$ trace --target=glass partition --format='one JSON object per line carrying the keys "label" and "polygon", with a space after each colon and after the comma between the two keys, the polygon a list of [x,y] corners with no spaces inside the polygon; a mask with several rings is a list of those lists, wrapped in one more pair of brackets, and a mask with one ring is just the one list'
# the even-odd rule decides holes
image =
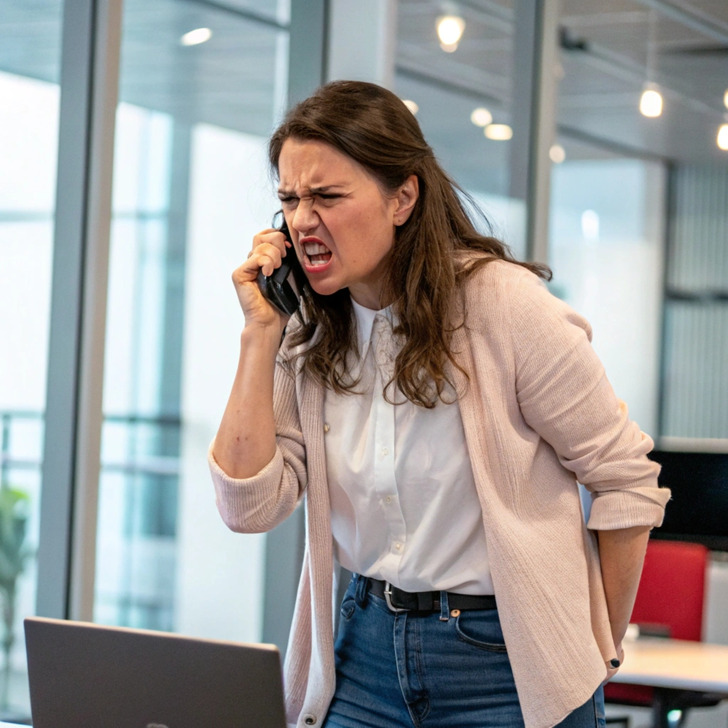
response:
{"label": "glass partition", "polygon": [[508,243],[518,258],[525,258],[525,204],[510,197],[511,178],[510,137],[512,130],[511,112],[514,77],[514,14],[512,3],[507,0],[498,3],[464,4],[459,8],[462,36],[457,42],[446,44],[438,34],[438,24],[444,12],[439,2],[402,0],[398,4],[398,21],[395,90],[400,97],[410,102],[426,137],[446,171],[473,197],[486,214],[496,235]]}
{"label": "glass partition", "polygon": [[663,392],[661,432],[665,446],[680,449],[712,449],[722,452],[728,451],[728,389],[726,385],[726,364],[728,357],[728,226],[726,220],[726,202],[728,198],[728,167],[715,165],[674,165],[671,170],[671,197],[668,252],[665,282],[665,317],[663,357]]}
{"label": "glass partition", "polygon": [[663,268],[665,172],[662,164],[626,157],[563,137],[559,142],[565,153],[565,160],[552,168],[549,264],[553,270],[552,290],[588,319],[594,328],[593,344],[619,397],[629,404],[631,416],[651,435],[657,435],[659,352]]}
{"label": "glass partition", "polygon": [[104,622],[248,641],[260,641],[264,536],[242,536],[228,532],[217,513],[205,455],[220,418],[234,374],[242,319],[229,275],[248,252],[253,233],[269,223],[277,202],[266,165],[265,143],[285,104],[288,30],[280,18],[288,18],[287,3],[279,3],[275,14],[245,11],[252,3],[209,4],[176,0],[128,0],[124,9],[119,109],[117,119],[104,395],[104,417],[97,548],[95,619]]}
{"label": "glass partition", "polygon": [[726,447],[728,424],[724,408],[725,312],[721,300],[726,289],[725,237],[720,226],[725,216],[727,153],[718,136],[725,114],[725,56],[717,49],[726,38],[727,4],[700,0],[684,3],[625,0],[609,13],[601,3],[561,0],[559,14],[561,49],[559,72],[558,124],[566,161],[553,171],[552,260],[564,295],[576,302],[595,324],[595,346],[604,359],[619,394],[628,402],[637,421],[665,447]]}
{"label": "glass partition", "polygon": [[29,716],[22,616],[34,612],[36,575],[34,553],[37,543],[50,308],[59,105],[60,48],[63,1],[53,0],[29,4],[23,0],[4,0],[0,19],[0,137],[3,141],[0,181],[0,288],[3,304],[0,308],[0,601],[2,608],[3,653],[0,659],[0,719],[20,719]]}

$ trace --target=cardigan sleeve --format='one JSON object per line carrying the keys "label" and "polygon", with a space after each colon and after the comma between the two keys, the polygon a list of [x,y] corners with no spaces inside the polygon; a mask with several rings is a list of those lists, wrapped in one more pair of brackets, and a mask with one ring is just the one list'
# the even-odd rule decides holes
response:
{"label": "cardigan sleeve", "polygon": [[588,527],[592,529],[614,529],[640,525],[657,526],[661,524],[670,492],[656,484],[660,466],[647,458],[654,442],[629,418],[626,405],[616,397],[601,363],[591,345],[591,327],[585,319],[549,292],[543,282],[524,269],[508,278],[511,288],[503,298],[508,307],[518,403],[524,419],[554,450],[559,460],[593,495]]}
{"label": "cardigan sleeve", "polygon": [[295,389],[295,379],[290,367],[278,361],[276,365],[274,380],[274,416],[276,424],[276,449],[273,458],[260,472],[250,478],[238,479],[228,476],[212,456],[213,444],[208,451],[208,461],[215,490],[217,507],[225,524],[234,532],[255,533],[269,531],[288,517],[296,507],[305,489],[307,482],[305,445],[302,436]]}

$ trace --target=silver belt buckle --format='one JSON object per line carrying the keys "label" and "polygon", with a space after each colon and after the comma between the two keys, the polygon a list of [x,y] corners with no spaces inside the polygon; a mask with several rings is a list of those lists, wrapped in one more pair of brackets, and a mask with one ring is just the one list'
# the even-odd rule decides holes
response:
{"label": "silver belt buckle", "polygon": [[406,609],[397,607],[394,606],[391,600],[392,592],[392,588],[390,582],[385,582],[384,590],[383,591],[386,603],[389,609],[393,612],[398,613],[407,611]]}

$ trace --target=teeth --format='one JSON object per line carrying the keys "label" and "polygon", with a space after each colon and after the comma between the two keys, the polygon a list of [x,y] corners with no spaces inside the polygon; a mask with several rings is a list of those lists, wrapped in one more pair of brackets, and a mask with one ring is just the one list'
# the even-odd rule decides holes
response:
{"label": "teeth", "polygon": [[326,254],[330,252],[328,248],[320,243],[312,242],[308,242],[303,245],[306,254],[309,256],[320,254]]}

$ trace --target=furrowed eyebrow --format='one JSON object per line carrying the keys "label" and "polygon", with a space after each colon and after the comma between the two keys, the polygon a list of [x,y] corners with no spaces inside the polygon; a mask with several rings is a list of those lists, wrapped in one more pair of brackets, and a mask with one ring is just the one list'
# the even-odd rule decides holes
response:
{"label": "furrowed eyebrow", "polygon": [[[344,184],[334,184],[325,186],[308,188],[307,193],[309,195],[326,194],[335,191],[339,191],[344,188]],[[282,198],[285,197],[299,197],[295,192],[286,190],[281,187],[278,191],[278,196]]]}

